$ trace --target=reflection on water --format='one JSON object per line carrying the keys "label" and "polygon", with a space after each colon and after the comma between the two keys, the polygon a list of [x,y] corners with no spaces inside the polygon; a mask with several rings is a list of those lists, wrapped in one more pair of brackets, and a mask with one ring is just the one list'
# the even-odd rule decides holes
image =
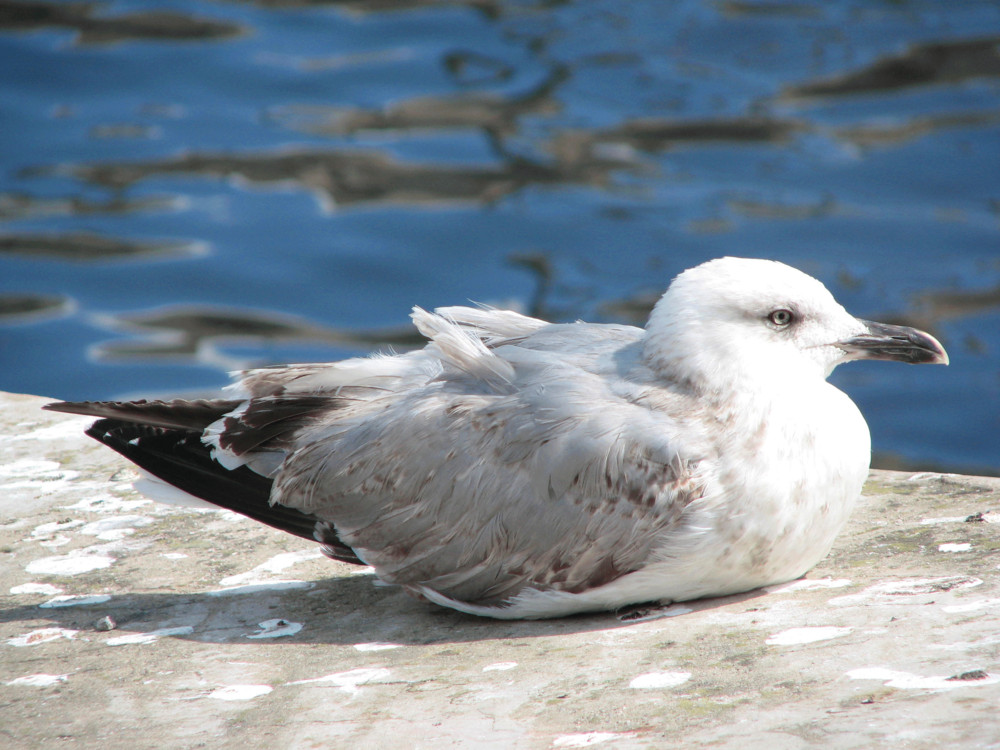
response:
{"label": "reflection on water", "polygon": [[986,38],[914,45],[901,55],[883,57],[867,67],[840,75],[792,86],[786,90],[789,96],[837,96],[887,91],[909,87],[945,83],[958,83],[975,78],[1000,76],[1000,35]]}
{"label": "reflection on water", "polygon": [[387,154],[371,151],[298,150],[267,154],[232,155],[228,154],[192,154],[162,161],[96,164],[76,167],[72,173],[81,179],[109,188],[121,189],[148,177],[170,175],[196,175],[218,177],[238,177],[251,183],[297,184],[319,195],[327,207],[377,203],[416,204],[434,204],[473,201],[488,204],[531,185],[560,184],[584,184],[594,186],[605,184],[612,165],[593,160],[576,164],[545,164],[514,158],[498,166],[452,167],[441,165],[402,162]]}
{"label": "reflection on water", "polygon": [[[229,0],[233,2],[244,2],[267,7],[290,9],[314,6],[333,7],[353,14],[376,13],[387,13],[445,6],[465,7],[480,11],[492,18],[498,17],[509,3],[505,3],[504,0]],[[552,5],[562,3],[568,0],[542,0],[541,5]]]}
{"label": "reflection on water", "polygon": [[114,195],[108,198],[96,200],[75,196],[63,198],[40,198],[27,193],[0,193],[0,221],[53,216],[83,216],[95,214],[122,214],[147,211],[154,212],[178,208],[184,204],[180,198],[154,197],[144,197],[130,198],[120,195]]}
{"label": "reflection on water", "polygon": [[0,0],[0,29],[25,30],[53,27],[72,29],[78,33],[77,40],[83,44],[103,44],[132,39],[163,40],[185,40],[223,38],[241,33],[240,27],[229,23],[195,17],[172,11],[154,10],[116,15],[110,15],[98,10],[98,4],[89,2],[18,2],[14,0]]}
{"label": "reflection on water", "polygon": [[991,289],[981,291],[959,290],[948,290],[924,292],[917,296],[914,301],[918,310],[929,319],[940,321],[975,315],[994,310],[1000,309],[1000,285]]}
{"label": "reflection on water", "polygon": [[928,136],[943,130],[984,127],[1000,123],[1000,111],[992,112],[975,112],[916,117],[897,123],[870,123],[835,129],[836,136],[861,148],[896,146],[902,145],[911,140]]}
{"label": "reflection on water", "polygon": [[727,15],[736,16],[773,16],[795,18],[815,18],[820,16],[821,12],[819,8],[804,3],[784,2],[743,2],[739,0],[724,0],[718,3],[719,10]]}
{"label": "reflection on water", "polygon": [[624,145],[643,151],[659,151],[681,145],[698,145],[716,142],[749,143],[776,143],[785,141],[803,126],[794,122],[753,117],[688,120],[650,119],[629,120],[614,128],[588,132],[582,131],[561,133],[557,149],[564,150],[571,144],[578,153],[583,144],[589,153],[596,147],[609,144]]}
{"label": "reflection on water", "polygon": [[728,254],[776,257],[820,276],[854,312],[931,329],[955,350],[951,369],[884,381],[876,369],[852,369],[843,382],[870,415],[882,464],[1000,467],[1000,453],[975,436],[1000,431],[1000,231],[996,147],[1000,133],[1000,6],[967,0],[936,10],[932,4],[753,0],[594,1],[526,0],[191,0],[166,7],[158,0],[121,0],[117,3],[0,1],[0,64],[8,71],[0,119],[0,349],[6,388],[69,398],[98,398],[149,390],[211,389],[224,381],[222,370],[284,358],[315,360],[420,342],[405,320],[407,307],[509,299],[527,313],[556,320],[605,319],[641,325],[672,274],[710,257]]}
{"label": "reflection on water", "polygon": [[836,201],[832,196],[827,195],[814,202],[810,202],[798,204],[771,202],[746,198],[734,198],[728,201],[727,206],[732,211],[746,217],[769,220],[791,220],[798,221],[826,217],[836,212],[838,208]]}
{"label": "reflection on water", "polygon": [[307,342],[324,343],[366,351],[375,348],[405,349],[421,345],[423,340],[412,326],[366,330],[357,329],[343,330],[317,325],[305,320],[273,312],[198,306],[177,306],[169,308],[143,312],[101,316],[101,323],[110,330],[123,331],[139,336],[138,340],[116,340],[103,343],[93,349],[94,356],[103,361],[145,360],[149,358],[165,358],[193,362],[211,362],[227,369],[238,369],[264,363],[228,357],[219,352],[218,346],[235,344]]}
{"label": "reflection on water", "polygon": [[43,259],[51,259],[75,262],[88,262],[203,254],[206,250],[201,243],[193,242],[128,240],[84,232],[60,234],[0,234],[0,255],[20,255]]}
{"label": "reflection on water", "polygon": [[96,139],[107,139],[128,138],[145,139],[156,137],[160,131],[156,128],[151,126],[146,126],[135,124],[124,123],[120,124],[107,124],[97,125],[91,128],[89,132],[90,137]]}
{"label": "reflection on water", "polygon": [[68,297],[49,295],[19,294],[0,294],[0,325],[7,325],[21,323],[36,322],[43,319],[70,314],[76,307]]}
{"label": "reflection on water", "polygon": [[[372,130],[445,130],[457,128],[480,129],[498,142],[517,131],[517,119],[525,115],[553,115],[561,109],[553,95],[558,87],[569,76],[566,67],[558,66],[541,84],[524,94],[507,97],[487,92],[468,92],[445,97],[419,97],[390,104],[379,110],[327,106],[315,107],[292,105],[274,109],[268,114],[276,121],[292,129],[320,135],[341,136]],[[468,54],[450,56],[444,63],[459,76],[468,60]]]}

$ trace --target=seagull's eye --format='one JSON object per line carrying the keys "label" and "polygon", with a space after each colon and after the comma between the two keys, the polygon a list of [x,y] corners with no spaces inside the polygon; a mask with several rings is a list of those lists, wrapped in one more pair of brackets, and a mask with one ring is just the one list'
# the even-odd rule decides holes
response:
{"label": "seagull's eye", "polygon": [[769,314],[768,317],[769,322],[775,326],[780,328],[784,328],[791,324],[794,320],[794,315],[789,309],[776,309]]}

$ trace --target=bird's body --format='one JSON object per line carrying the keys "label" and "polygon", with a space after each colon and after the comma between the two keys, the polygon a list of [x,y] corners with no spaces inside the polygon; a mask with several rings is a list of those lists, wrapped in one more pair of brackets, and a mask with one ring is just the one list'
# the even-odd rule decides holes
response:
{"label": "bird's body", "polygon": [[657,600],[681,600],[739,592],[799,577],[826,555],[861,491],[871,454],[868,427],[853,402],[824,379],[838,362],[861,356],[910,361],[947,361],[942,347],[925,333],[864,323],[847,314],[815,279],[775,262],[722,258],[678,276],[654,311],[646,329],[581,323],[557,325],[506,311],[466,308],[414,311],[413,320],[430,344],[403,355],[254,370],[244,374],[232,399],[205,402],[57,404],[55,408],[104,416],[89,432],[181,491],[322,543],[332,557],[372,565],[380,578],[440,604],[476,614],[505,618],[549,617]]}

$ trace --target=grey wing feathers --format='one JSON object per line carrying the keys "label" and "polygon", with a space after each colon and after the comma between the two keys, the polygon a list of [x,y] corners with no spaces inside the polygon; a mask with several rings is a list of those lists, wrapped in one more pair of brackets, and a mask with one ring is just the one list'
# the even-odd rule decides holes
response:
{"label": "grey wing feathers", "polygon": [[[432,590],[459,601],[498,606],[527,587],[574,592],[607,583],[650,562],[667,532],[681,525],[687,506],[702,495],[695,460],[678,456],[670,449],[669,427],[647,408],[608,391],[607,380],[568,361],[512,345],[488,350],[476,347],[456,334],[438,354],[446,367],[442,375],[417,390],[373,400],[353,416],[333,418],[308,428],[276,477],[273,500],[334,521],[339,537],[389,582]],[[457,358],[448,347],[466,347]],[[442,327],[440,320],[421,322]]]}
{"label": "grey wing feathers", "polygon": [[[350,359],[334,363],[322,363],[260,368],[240,373],[239,390],[252,398],[298,394],[318,395],[323,394],[344,395],[345,389],[361,397],[374,398],[385,393],[398,393],[413,385],[418,385],[438,374],[441,369],[440,347],[429,352],[425,349],[398,356],[379,356]],[[478,354],[483,354],[475,342],[492,345],[499,341],[521,337],[551,325],[547,322],[510,311],[455,306],[438,309],[435,315],[415,307],[412,316],[414,323],[432,342],[444,334],[460,344],[467,343]]]}
{"label": "grey wing feathers", "polygon": [[507,341],[526,336],[550,325],[548,322],[507,310],[498,310],[484,306],[477,308],[456,306],[437,308],[435,313],[480,339],[489,346],[501,341]]}
{"label": "grey wing feathers", "polygon": [[648,563],[663,534],[678,525],[688,504],[699,497],[702,489],[689,480],[693,468],[677,459],[666,460],[611,434],[595,435],[590,446],[565,434],[560,424],[534,431],[536,440],[526,441],[517,433],[529,430],[533,418],[526,408],[511,420],[510,404],[504,404],[506,424],[494,423],[496,402],[466,398],[449,399],[429,422],[392,423],[383,431],[346,429],[334,454],[315,445],[293,455],[276,481],[279,502],[335,520],[338,535],[388,582],[425,586],[456,600],[484,604],[498,604],[528,586],[574,592],[606,583]]}

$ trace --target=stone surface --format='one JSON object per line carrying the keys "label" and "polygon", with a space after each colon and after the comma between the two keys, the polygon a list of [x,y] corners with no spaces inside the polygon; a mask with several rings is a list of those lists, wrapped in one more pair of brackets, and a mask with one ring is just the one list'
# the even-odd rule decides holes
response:
{"label": "stone surface", "polygon": [[88,420],[40,411],[38,397],[0,394],[0,743],[9,748],[65,747],[568,748],[735,747],[739,748],[995,747],[1000,737],[1000,480],[952,475],[873,472],[859,507],[831,555],[804,580],[769,591],[678,605],[625,622],[612,613],[539,622],[497,622],[469,617],[419,602],[392,588],[374,586],[370,573],[324,559],[315,547],[226,512],[161,507],[135,494],[128,462],[81,434]]}

